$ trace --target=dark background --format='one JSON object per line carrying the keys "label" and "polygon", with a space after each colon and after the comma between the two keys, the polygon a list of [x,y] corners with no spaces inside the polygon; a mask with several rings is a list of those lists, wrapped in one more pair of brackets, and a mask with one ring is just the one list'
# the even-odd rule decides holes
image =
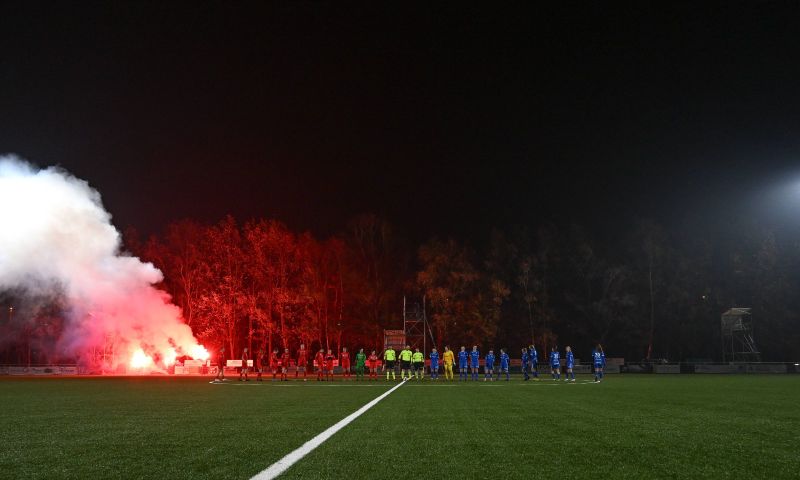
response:
{"label": "dark background", "polygon": [[[672,3],[659,6],[572,2],[549,5],[390,4],[321,2],[184,3],[172,2],[3,2],[0,12],[2,55],[0,62],[0,151],[14,153],[43,166],[57,163],[97,187],[120,229],[131,225],[145,233],[159,232],[168,221],[188,217],[213,223],[229,213],[241,220],[265,216],[323,236],[338,232],[353,215],[367,211],[385,215],[417,242],[438,233],[481,243],[491,227],[579,222],[609,241],[641,216],[681,229],[718,222],[721,216],[753,216],[763,221],[795,225],[791,217],[771,214],[800,206],[796,198],[764,195],[792,177],[800,143],[800,42],[797,38],[798,8],[793,2]],[[765,208],[747,210],[761,200]]]}
{"label": "dark background", "polygon": [[[276,253],[296,252],[284,245],[309,240],[294,234],[308,230],[318,251],[335,252],[335,243],[315,243],[333,235],[343,242],[345,265],[329,275],[353,295],[340,331],[373,332],[396,327],[403,294],[428,295],[429,313],[441,337],[514,345],[527,331],[546,347],[558,338],[588,351],[595,342],[607,343],[611,352],[631,358],[720,359],[719,314],[733,306],[753,307],[758,341],[767,360],[797,359],[800,270],[800,45],[800,6],[794,2],[752,2],[643,4],[567,2],[544,6],[530,2],[495,5],[310,2],[2,2],[0,14],[0,152],[15,153],[41,166],[61,165],[99,190],[119,229],[132,228],[126,247],[166,272],[165,287],[186,312],[196,299],[182,297],[174,270],[186,241],[200,250],[199,262],[216,262],[222,252],[247,264],[250,248],[235,235],[253,219],[273,219],[287,224]],[[358,214],[363,228],[394,224],[392,236],[354,236]],[[228,313],[237,333],[225,341],[243,343],[247,317]],[[307,255],[292,261],[326,273],[325,265]],[[530,290],[520,291],[520,271],[530,265]],[[238,275],[205,279],[209,291]],[[166,226],[185,217],[201,223],[178,225],[170,236]],[[296,341],[295,331],[281,327],[282,342]],[[218,341],[215,329],[201,329],[211,342]],[[216,317],[211,309],[196,318],[199,323]],[[225,273],[214,265],[203,271]]]}

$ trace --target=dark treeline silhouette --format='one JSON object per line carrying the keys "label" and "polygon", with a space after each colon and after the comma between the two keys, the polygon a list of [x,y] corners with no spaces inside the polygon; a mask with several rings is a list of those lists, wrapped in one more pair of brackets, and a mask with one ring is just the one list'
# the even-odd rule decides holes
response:
{"label": "dark treeline silhouette", "polygon": [[[506,347],[513,354],[533,340],[541,351],[572,344],[579,358],[586,357],[594,344],[602,342],[609,356],[622,356],[633,362],[641,359],[678,361],[721,359],[720,314],[731,307],[752,307],[755,339],[764,360],[794,361],[800,358],[799,312],[800,308],[800,242],[795,234],[747,225],[725,224],[722,228],[670,230],[650,221],[641,221],[609,238],[597,239],[577,225],[551,225],[474,233],[472,245],[452,238],[433,238],[418,246],[410,244],[387,220],[375,215],[361,215],[351,220],[342,233],[325,239],[294,232],[278,221],[262,219],[239,224],[229,216],[213,226],[186,220],[170,224],[162,233],[143,240],[131,229],[124,234],[126,249],[164,271],[163,287],[182,310],[185,319],[201,342],[213,351],[224,344],[233,353],[246,346],[252,349],[297,348],[302,341],[310,348],[382,348],[383,329],[402,329],[403,295],[415,303],[424,298],[432,334],[438,347],[479,344],[484,349]],[[34,299],[24,292],[0,291],[0,305],[16,305],[0,322],[0,361],[7,363],[41,363],[66,360],[56,352],[63,316],[70,312],[60,297]]]}
{"label": "dark treeline silhouette", "polygon": [[417,248],[407,244],[387,220],[371,214],[354,218],[343,233],[321,241],[308,233],[295,233],[276,220],[254,220],[241,225],[229,217],[212,226],[184,220],[170,225],[163,234],[139,242],[134,231],[126,234],[126,244],[131,251],[159,267],[166,274],[163,286],[183,310],[186,321],[202,341],[212,347],[224,344],[233,352],[243,347],[296,348],[300,343],[337,350],[342,346],[381,348],[383,328],[402,329],[402,297],[424,298],[433,336],[438,344],[517,348],[533,340],[544,352],[553,345],[572,345],[577,352],[587,352],[599,341],[611,356],[670,360],[721,359],[720,314],[732,306],[753,307],[756,340],[765,360],[788,360],[800,357],[797,325],[800,247],[796,241],[780,241],[772,230],[731,226],[728,234],[681,237],[650,221],[641,221],[603,248],[580,226],[525,228],[489,232],[480,249],[454,239],[433,238]]}

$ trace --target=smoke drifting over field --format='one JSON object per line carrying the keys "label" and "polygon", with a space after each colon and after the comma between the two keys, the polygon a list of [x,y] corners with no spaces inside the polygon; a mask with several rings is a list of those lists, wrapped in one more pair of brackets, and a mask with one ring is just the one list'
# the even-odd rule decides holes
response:
{"label": "smoke drifting over field", "polygon": [[[24,292],[25,297],[61,298],[65,309],[65,321],[54,347],[58,354],[79,357],[85,361],[92,361],[90,351],[114,343],[115,358],[106,367],[115,367],[118,362],[137,368],[163,367],[173,363],[176,356],[186,354],[201,359],[208,354],[197,342],[189,327],[182,322],[180,309],[171,303],[168,294],[152,286],[162,279],[162,273],[151,264],[120,252],[120,234],[112,224],[110,214],[103,208],[100,195],[84,181],[57,167],[39,169],[15,157],[0,157],[0,291]],[[32,321],[24,315],[16,315],[14,322]]]}

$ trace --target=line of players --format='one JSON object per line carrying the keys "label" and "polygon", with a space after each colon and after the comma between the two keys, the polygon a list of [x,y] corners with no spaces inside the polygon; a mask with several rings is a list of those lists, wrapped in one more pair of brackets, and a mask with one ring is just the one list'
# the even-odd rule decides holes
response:
{"label": "line of players", "polygon": [[[510,356],[501,348],[497,359],[492,349],[484,358],[484,381],[499,381],[503,373],[507,382],[510,378]],[[463,345],[458,353],[459,381],[468,381],[471,375],[472,381],[478,381],[480,376],[480,353],[476,344],[469,353]],[[424,359],[417,349],[408,362],[411,353],[408,345],[400,354],[401,379],[412,378],[411,373],[413,368],[414,378],[423,378],[418,374],[424,371]],[[521,350],[521,363],[524,380],[538,380],[538,352],[533,344]],[[595,382],[602,381],[605,364],[605,355],[599,343],[592,352],[592,360]],[[441,359],[446,381],[454,379],[453,368],[456,360],[448,345],[445,349]],[[561,379],[561,358],[559,350],[554,346],[551,351],[549,361],[552,379],[557,381]],[[574,371],[575,361],[571,346],[566,346],[565,381],[576,381]],[[438,376],[440,358],[437,349],[433,348],[429,356],[431,378],[437,380]],[[390,375],[395,378],[394,369],[395,351],[389,347],[384,354],[388,380]],[[495,363],[499,363],[499,368],[495,371]]]}
{"label": "line of players", "polygon": [[[396,379],[395,368],[399,359],[402,380],[424,379],[425,358],[418,348],[413,352],[407,344],[399,354],[390,346],[383,353],[383,369],[386,373],[386,379]],[[280,356],[275,350],[266,364],[264,351],[260,349],[255,358],[256,381],[261,381],[268,364],[274,381],[279,374],[281,381],[287,381],[291,357],[288,347]],[[480,360],[481,356],[476,344],[469,353],[463,345],[458,353],[459,381],[479,380]],[[497,359],[492,349],[484,358],[484,381],[499,381],[503,373],[509,381],[510,356],[502,348]],[[446,345],[442,356],[434,347],[429,355],[431,379],[438,380],[440,360],[447,380],[453,381],[456,356]],[[355,366],[356,380],[363,380],[366,372],[371,380],[377,380],[379,357],[373,349],[368,357],[362,348],[355,356]],[[320,349],[314,357],[316,367],[317,381],[332,380],[336,357],[331,350]],[[524,381],[539,379],[538,364],[538,353],[534,345],[521,349],[521,363]],[[600,382],[604,377],[605,357],[602,347],[599,343],[592,352],[592,362],[595,382]],[[549,361],[552,379],[556,381],[561,380],[561,356],[555,345],[550,352]],[[302,343],[298,352],[295,379],[302,373],[305,382],[307,375],[308,352]],[[565,381],[575,381],[574,367],[575,361],[571,346],[566,346]],[[351,360],[347,348],[343,348],[338,360],[345,379],[351,377]],[[244,347],[239,381],[249,381],[248,349]],[[225,350],[223,346],[219,355],[219,365],[225,365]],[[216,380],[224,380],[224,369],[219,368]],[[499,364],[495,371],[495,362]]]}

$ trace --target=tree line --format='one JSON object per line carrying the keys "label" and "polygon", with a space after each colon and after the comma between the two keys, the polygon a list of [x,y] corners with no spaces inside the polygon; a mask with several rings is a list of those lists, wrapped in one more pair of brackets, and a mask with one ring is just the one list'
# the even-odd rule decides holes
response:
{"label": "tree line", "polygon": [[240,224],[230,216],[213,225],[187,220],[171,223],[164,232],[142,241],[133,231],[125,233],[126,247],[164,272],[163,287],[183,310],[185,320],[204,344],[238,351],[242,348],[296,348],[301,342],[312,348],[382,347],[384,329],[402,329],[403,296],[424,302],[430,326],[429,337],[439,345],[483,345],[515,349],[533,341],[546,352],[553,345],[571,345],[578,353],[589,352],[594,344],[602,342],[610,356],[656,360],[720,359],[721,355],[720,314],[732,306],[753,308],[756,341],[766,361],[798,359],[800,340],[797,330],[800,242],[782,238],[772,230],[753,227],[737,229],[737,235],[678,235],[651,221],[641,221],[608,243],[599,241],[578,225],[492,230],[479,247],[453,238],[434,238],[414,247],[386,219],[370,214],[355,217],[341,233],[322,240],[309,233],[296,233],[277,220],[259,219]]}

